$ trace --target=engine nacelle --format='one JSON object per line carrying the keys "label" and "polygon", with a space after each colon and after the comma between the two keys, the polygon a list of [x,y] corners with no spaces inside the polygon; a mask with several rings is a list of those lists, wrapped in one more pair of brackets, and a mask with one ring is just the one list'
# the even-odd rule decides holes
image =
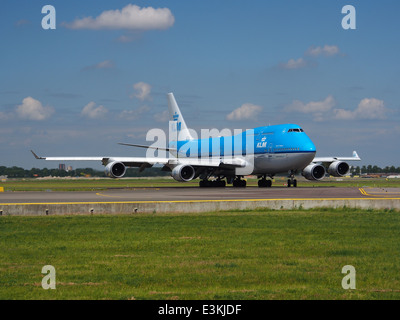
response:
{"label": "engine nacelle", "polygon": [[115,162],[117,161],[107,164],[107,165],[105,168],[105,173],[108,177],[115,178],[120,178],[124,176],[126,171],[126,168],[124,164],[120,162]]}
{"label": "engine nacelle", "polygon": [[340,161],[336,161],[332,163],[331,163],[328,169],[328,173],[333,176],[336,177],[340,177],[345,175],[349,172],[350,168],[350,166],[345,162]]}
{"label": "engine nacelle", "polygon": [[319,164],[309,164],[302,172],[302,174],[306,179],[311,180],[322,180],[324,177],[326,173],[325,167]]}
{"label": "engine nacelle", "polygon": [[181,164],[173,168],[171,175],[174,179],[181,182],[185,182],[190,181],[194,178],[195,174],[195,170],[192,166],[188,165]]}

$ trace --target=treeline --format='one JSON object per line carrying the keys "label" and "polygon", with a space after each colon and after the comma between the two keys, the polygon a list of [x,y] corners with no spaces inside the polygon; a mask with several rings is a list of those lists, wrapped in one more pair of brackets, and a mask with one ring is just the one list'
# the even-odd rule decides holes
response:
{"label": "treeline", "polygon": [[[19,167],[14,166],[10,167],[0,166],[0,176],[6,176],[9,178],[25,178],[46,177],[50,176],[57,177],[106,177],[105,173],[101,170],[97,170],[90,168],[79,168],[74,170],[68,171],[57,169],[49,169],[45,168],[43,169],[33,168],[29,170]],[[138,168],[128,168],[124,177],[143,177],[164,176],[168,176],[170,172],[161,171],[161,168],[148,168],[141,172],[140,173]]]}
{"label": "treeline", "polygon": [[381,168],[375,165],[374,166],[370,165],[366,166],[362,166],[361,169],[359,166],[355,167],[352,167],[351,172],[357,175],[358,174],[360,174],[360,168],[361,170],[361,174],[380,174],[384,173],[388,174],[393,173],[400,173],[400,167],[388,166]]}
{"label": "treeline", "polygon": [[[50,176],[57,177],[106,177],[104,171],[90,168],[79,168],[74,170],[68,171],[57,169],[51,169],[43,168],[45,169],[32,168],[30,170],[15,166],[11,167],[0,166],[0,176],[6,176],[9,178],[23,178],[46,177]],[[381,168],[375,165],[367,165],[369,166],[356,167],[352,167],[351,172],[353,175],[366,174],[380,174],[384,173],[389,174],[400,174],[400,167],[388,166]],[[168,176],[171,174],[165,171],[161,171],[161,168],[156,168],[148,168],[141,172],[140,173],[138,168],[128,168],[124,177],[145,177],[164,176]]]}

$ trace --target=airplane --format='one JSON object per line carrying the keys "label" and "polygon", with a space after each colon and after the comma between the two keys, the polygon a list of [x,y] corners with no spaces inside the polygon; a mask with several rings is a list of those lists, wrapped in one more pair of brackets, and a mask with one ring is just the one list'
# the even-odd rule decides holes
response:
{"label": "airplane", "polygon": [[263,126],[247,130],[235,135],[195,139],[193,133],[187,126],[173,93],[167,93],[170,120],[170,133],[174,136],[165,147],[120,143],[121,145],[161,150],[169,153],[169,157],[117,157],[111,156],[89,157],[41,157],[31,150],[36,159],[51,161],[101,161],[105,168],[106,176],[113,178],[120,178],[125,175],[127,167],[138,167],[140,171],[155,165],[161,165],[163,171],[170,171],[173,178],[178,181],[185,182],[200,178],[199,187],[224,187],[229,183],[236,187],[246,187],[246,182],[243,178],[248,175],[257,175],[259,187],[271,187],[275,174],[288,173],[287,187],[297,187],[297,181],[294,174],[300,173],[308,180],[321,180],[328,174],[335,177],[346,176],[350,170],[349,161],[361,161],[356,151],[349,157],[315,157],[317,148],[301,127],[295,124],[287,124]]}

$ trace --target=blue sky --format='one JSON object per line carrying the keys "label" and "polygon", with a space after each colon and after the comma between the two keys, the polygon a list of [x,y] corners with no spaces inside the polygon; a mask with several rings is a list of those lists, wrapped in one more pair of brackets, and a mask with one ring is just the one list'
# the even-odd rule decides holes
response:
{"label": "blue sky", "polygon": [[[28,151],[33,148],[39,155],[60,156],[145,156],[145,150],[119,146],[117,142],[148,144],[145,133],[152,128],[168,129],[165,113],[167,109],[166,92],[174,93],[188,126],[200,132],[201,128],[244,129],[270,124],[293,123],[301,125],[316,145],[318,156],[350,156],[353,150],[357,150],[362,159],[361,165],[400,166],[399,140],[400,136],[400,50],[398,13],[400,8],[398,1],[227,1],[19,1],[2,1],[0,25],[1,44],[0,63],[0,165],[30,167],[57,167],[58,163],[38,162]],[[56,30],[42,29],[42,6],[52,4],[56,10]],[[352,4],[356,10],[356,30],[342,29],[342,8]],[[73,165],[101,168],[99,163]],[[131,18],[124,19],[122,12],[131,13]]]}

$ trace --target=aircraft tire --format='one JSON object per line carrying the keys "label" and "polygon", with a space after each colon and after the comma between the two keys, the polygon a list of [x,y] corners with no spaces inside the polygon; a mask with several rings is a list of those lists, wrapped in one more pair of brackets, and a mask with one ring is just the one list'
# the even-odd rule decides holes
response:
{"label": "aircraft tire", "polygon": [[210,187],[224,187],[226,186],[226,182],[223,180],[216,180],[212,181],[208,180],[200,180],[199,185],[199,187],[205,188]]}
{"label": "aircraft tire", "polygon": [[233,187],[244,187],[242,188],[246,187],[246,180],[236,179],[233,182]]}

